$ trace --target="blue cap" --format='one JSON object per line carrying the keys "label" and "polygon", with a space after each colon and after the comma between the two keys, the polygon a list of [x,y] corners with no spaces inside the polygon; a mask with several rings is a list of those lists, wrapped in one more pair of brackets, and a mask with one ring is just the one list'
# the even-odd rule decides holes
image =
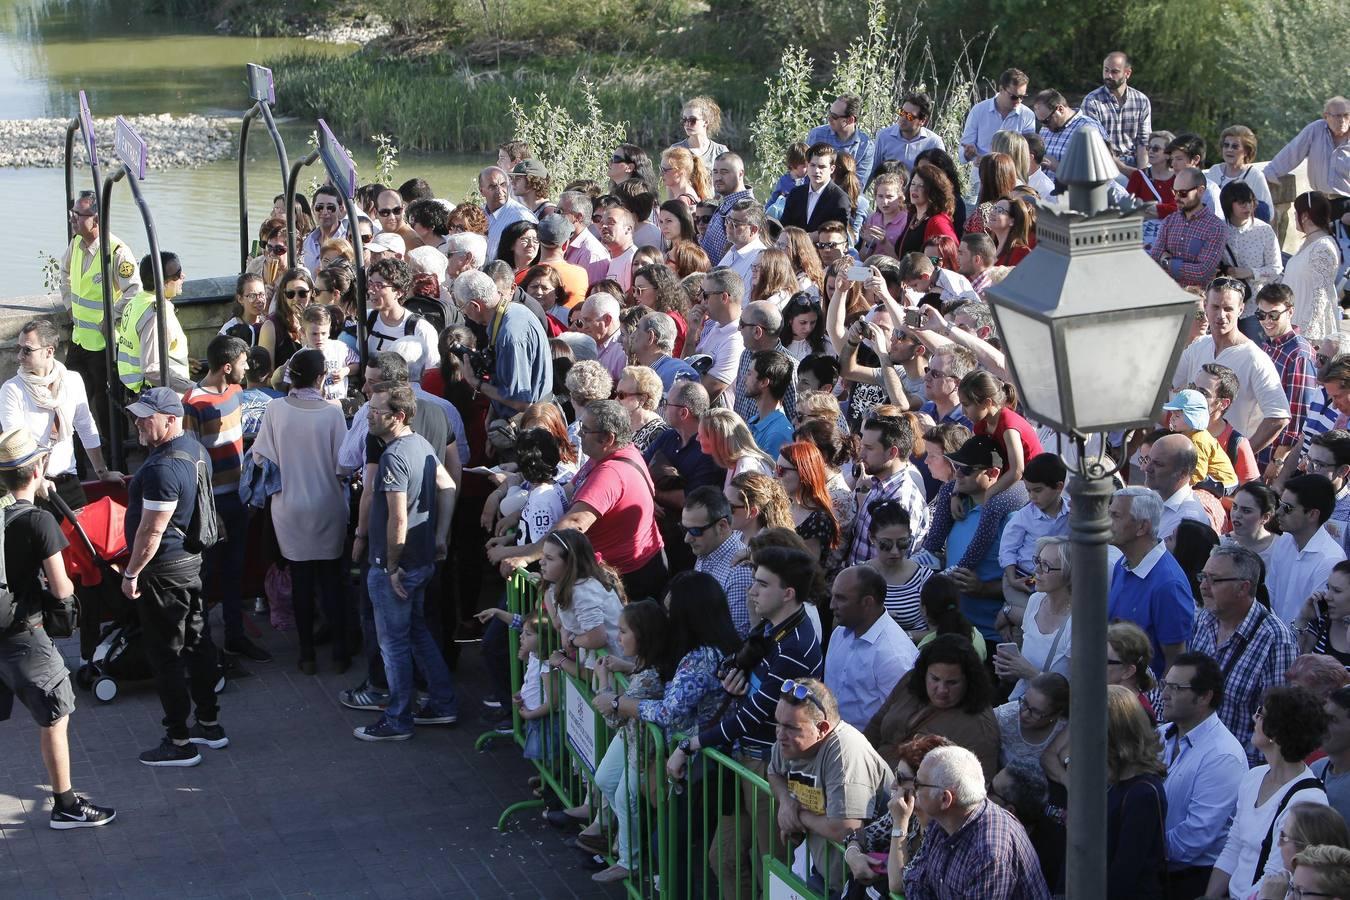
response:
{"label": "blue cap", "polygon": [[182,417],[184,413],[184,408],[178,394],[170,388],[164,387],[155,387],[145,390],[136,401],[126,407],[127,412],[138,418],[147,418],[157,413]]}
{"label": "blue cap", "polygon": [[1186,389],[1177,393],[1172,400],[1162,406],[1163,410],[1180,412],[1189,427],[1196,430],[1202,430],[1208,428],[1210,417],[1208,403],[1203,395],[1199,391],[1192,389]]}

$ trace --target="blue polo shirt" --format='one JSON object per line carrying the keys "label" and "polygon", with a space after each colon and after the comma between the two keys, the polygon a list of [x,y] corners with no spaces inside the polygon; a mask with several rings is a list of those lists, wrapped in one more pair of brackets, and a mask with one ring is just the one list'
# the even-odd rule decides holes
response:
{"label": "blue polo shirt", "polygon": [[776,458],[782,445],[792,441],[792,426],[782,408],[777,408],[765,417],[753,416],[746,422],[757,445],[771,458]]}
{"label": "blue polo shirt", "polygon": [[648,447],[643,459],[650,465],[659,454],[674,466],[684,480],[684,491],[688,493],[698,487],[712,484],[720,489],[725,481],[726,473],[709,455],[703,452],[696,434],[692,436],[687,443],[682,444],[679,432],[672,427],[661,432]]}
{"label": "blue polo shirt", "polygon": [[1108,618],[1131,621],[1147,632],[1155,648],[1151,667],[1156,676],[1163,676],[1165,666],[1161,646],[1188,643],[1194,630],[1195,602],[1187,577],[1175,560],[1160,541],[1133,569],[1129,568],[1125,557],[1118,561],[1113,570],[1108,601]]}
{"label": "blue polo shirt", "polygon": [[[979,597],[962,594],[960,598],[960,610],[988,641],[995,642],[1002,640],[994,626],[995,619],[1004,602],[1001,597],[996,599]],[[969,508],[964,519],[954,522],[948,535],[946,559],[953,565],[965,555],[969,546],[973,542],[980,527],[982,505]],[[979,580],[987,582],[1001,579],[1003,572],[998,559],[1000,537],[1006,525],[1008,514],[997,525],[998,533],[989,544],[988,548],[976,565],[974,570]]]}

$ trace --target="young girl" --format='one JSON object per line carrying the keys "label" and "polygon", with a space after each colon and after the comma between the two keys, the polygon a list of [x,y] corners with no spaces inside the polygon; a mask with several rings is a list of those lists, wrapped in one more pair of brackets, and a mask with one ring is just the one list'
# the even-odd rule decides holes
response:
{"label": "young girl", "polygon": [[825,325],[819,302],[807,291],[798,291],[790,297],[783,311],[783,325],[779,336],[786,352],[799,362],[807,356],[814,354],[833,354],[833,347],[828,344],[825,337]]}
{"label": "young girl", "polygon": [[[511,698],[525,724],[526,738],[523,754],[527,760],[551,760],[561,745],[555,719],[550,717],[556,702],[556,684],[552,668],[539,657],[540,638],[539,631],[544,622],[536,615],[524,620],[520,626],[519,657],[526,665],[521,690]],[[492,612],[512,618],[504,609]]]}
{"label": "young girl", "polygon": [[960,589],[951,577],[943,574],[933,574],[922,586],[920,596],[923,613],[932,630],[928,635],[918,642],[917,646],[921,648],[932,641],[937,635],[954,634],[970,637],[976,652],[982,660],[987,660],[987,645],[980,631],[970,623],[960,609]]}
{"label": "young girl", "polygon": [[[991,436],[999,447],[1004,463],[1001,474],[986,496],[991,498],[1022,480],[1026,462],[1044,451],[1033,426],[1013,408],[1017,405],[1016,389],[1011,384],[1003,383],[984,369],[971,372],[962,379],[958,388],[958,397],[964,414],[974,425],[973,434]],[[953,508],[953,515],[961,515]]]}
{"label": "young girl", "polygon": [[560,648],[550,656],[549,663],[575,674],[581,666],[587,668],[595,650],[606,649],[611,655],[625,657],[618,640],[619,619],[625,600],[619,574],[600,559],[585,534],[572,528],[552,532],[545,541],[539,574],[546,585],[545,603],[554,624],[560,634]]}
{"label": "young girl", "polygon": [[[619,641],[623,654],[632,661],[632,671],[626,690],[620,695],[610,676],[617,670],[610,657],[600,658],[595,667],[599,688],[592,705],[617,732],[596,770],[596,784],[605,796],[617,822],[616,864],[592,876],[595,881],[605,883],[624,880],[636,866],[635,856],[640,849],[640,840],[634,832],[639,796],[638,745],[645,737],[638,722],[623,712],[635,712],[639,701],[662,699],[665,683],[673,675],[674,663],[668,650],[669,621],[664,607],[652,600],[644,600],[625,607],[619,619]],[[608,849],[599,821],[593,823],[578,837],[578,844],[589,850],[597,849],[602,853]]]}

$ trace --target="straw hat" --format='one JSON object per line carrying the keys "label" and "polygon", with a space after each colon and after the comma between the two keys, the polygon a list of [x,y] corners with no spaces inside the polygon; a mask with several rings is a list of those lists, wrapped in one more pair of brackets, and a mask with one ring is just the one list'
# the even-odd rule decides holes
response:
{"label": "straw hat", "polygon": [[26,428],[16,428],[0,433],[0,470],[15,470],[27,465],[47,451],[39,448],[30,430]]}

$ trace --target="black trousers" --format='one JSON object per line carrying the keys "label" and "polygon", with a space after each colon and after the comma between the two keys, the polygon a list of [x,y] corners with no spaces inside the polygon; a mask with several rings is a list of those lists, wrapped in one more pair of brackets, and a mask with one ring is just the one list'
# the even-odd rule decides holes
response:
{"label": "black trousers", "polygon": [[665,589],[669,579],[669,574],[664,550],[660,550],[638,569],[621,576],[627,598],[630,603],[649,598],[659,601],[663,598]]}
{"label": "black trousers", "polygon": [[1194,900],[1205,896],[1213,868],[1208,866],[1168,870],[1165,886],[1165,895],[1168,900]]}
{"label": "black trousers", "polygon": [[314,660],[314,618],[316,593],[329,624],[333,640],[333,655],[335,660],[346,660],[351,656],[347,646],[346,606],[343,591],[344,558],[330,560],[290,561],[289,565],[292,582],[292,598],[302,659]]}
{"label": "black trousers", "polygon": [[219,708],[215,687],[220,675],[218,656],[206,624],[202,592],[200,556],[189,556],[173,562],[146,565],[139,578],[140,595],[135,601],[143,632],[145,653],[152,670],[165,715],[163,721],[168,737],[180,741],[189,738],[187,720],[194,707],[198,721],[216,722]]}

